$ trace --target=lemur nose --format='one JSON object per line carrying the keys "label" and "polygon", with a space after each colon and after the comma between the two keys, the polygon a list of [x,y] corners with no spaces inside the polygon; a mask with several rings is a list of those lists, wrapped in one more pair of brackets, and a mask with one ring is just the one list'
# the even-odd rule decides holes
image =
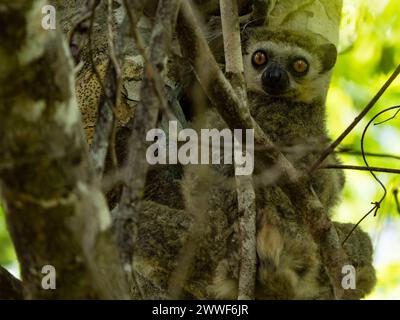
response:
{"label": "lemur nose", "polygon": [[273,82],[279,82],[282,78],[283,77],[282,70],[279,68],[273,68],[275,69],[271,70],[267,76],[268,76],[270,81]]}
{"label": "lemur nose", "polygon": [[285,92],[289,87],[289,77],[284,69],[277,65],[272,65],[265,70],[262,76],[262,82],[264,89],[268,93],[275,94],[279,94]]}

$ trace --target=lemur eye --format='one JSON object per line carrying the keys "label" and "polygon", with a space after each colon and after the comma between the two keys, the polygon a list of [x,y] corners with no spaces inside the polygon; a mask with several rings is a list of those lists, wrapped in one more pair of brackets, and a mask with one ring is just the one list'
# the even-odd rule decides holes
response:
{"label": "lemur eye", "polygon": [[266,53],[263,51],[257,51],[253,54],[252,61],[253,65],[257,67],[262,66],[266,64],[268,59]]}
{"label": "lemur eye", "polygon": [[292,65],[293,70],[298,73],[304,73],[308,71],[309,67],[309,65],[307,61],[303,59],[298,59],[294,61]]}

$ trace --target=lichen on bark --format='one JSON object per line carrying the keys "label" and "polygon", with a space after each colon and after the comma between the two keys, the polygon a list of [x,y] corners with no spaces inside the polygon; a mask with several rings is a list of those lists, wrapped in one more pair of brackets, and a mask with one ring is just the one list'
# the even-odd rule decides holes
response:
{"label": "lichen on bark", "polygon": [[[30,1],[17,2],[0,1],[0,21],[4,21],[6,30],[0,33],[0,41],[6,45],[0,47],[0,55],[2,59],[0,79],[0,175],[2,201],[5,205],[7,222],[17,253],[27,298],[121,298],[129,297],[122,274],[117,251],[113,246],[109,223],[99,224],[106,220],[97,218],[108,211],[105,200],[100,203],[98,197],[99,191],[89,159],[74,90],[73,68],[69,52],[61,34],[56,30],[44,30],[41,26],[41,7],[46,1]],[[41,271],[44,265],[53,265],[57,272],[57,290],[43,290],[41,283],[43,275]]]}

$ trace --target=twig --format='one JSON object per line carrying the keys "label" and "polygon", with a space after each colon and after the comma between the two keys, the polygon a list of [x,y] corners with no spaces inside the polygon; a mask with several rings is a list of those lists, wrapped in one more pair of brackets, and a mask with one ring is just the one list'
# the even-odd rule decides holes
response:
{"label": "twig", "polygon": [[100,3],[100,1],[95,1],[91,9],[90,23],[88,36],[89,48],[89,57],[92,69],[99,83],[110,107],[112,109],[111,107],[113,104],[111,100],[105,93],[106,92],[102,78],[98,69],[97,68],[94,58],[93,38],[94,24],[96,16],[96,10],[98,6]]}
{"label": "twig", "polygon": [[[116,152],[116,148],[115,144],[116,138],[116,111],[118,107],[121,103],[122,81],[121,61],[123,60],[120,56],[122,49],[122,45],[121,40],[117,48],[115,47],[114,40],[114,31],[113,26],[114,22],[113,17],[113,0],[108,0],[108,14],[107,19],[108,31],[108,35],[109,55],[113,66],[113,70],[115,74],[115,100],[113,108],[114,114],[111,133],[109,138],[110,140],[110,150],[112,161],[114,168],[118,168],[118,162]],[[123,34],[119,37],[123,40]]]}
{"label": "twig", "polygon": [[[241,242],[239,282],[238,291],[238,300],[243,300],[254,299],[257,266],[256,243],[256,216],[255,193],[251,176],[236,176],[236,187],[238,199],[240,236]],[[233,0],[220,0],[221,19],[224,44],[226,74],[230,81],[237,95],[241,98],[242,108],[248,109],[247,96],[243,73],[244,72],[242,55],[237,1]]]}
{"label": "twig", "polygon": [[[108,0],[107,7],[107,34],[109,53],[109,61],[105,75],[104,84],[102,79],[97,78],[101,83],[103,93],[100,99],[97,114],[97,119],[93,141],[90,149],[90,153],[94,167],[98,175],[102,175],[104,171],[107,152],[110,152],[113,168],[118,168],[118,162],[115,148],[116,126],[116,108],[120,105],[121,97],[122,78],[120,66],[121,59],[120,54],[122,50],[122,35],[119,35],[118,42],[118,48],[116,48],[114,43],[113,16],[112,0]],[[94,60],[92,55],[91,60],[94,65]],[[93,28],[91,23],[91,33]],[[93,64],[92,68],[96,68]],[[90,48],[93,45],[89,44]]]}
{"label": "twig", "polygon": [[371,212],[374,212],[374,217],[376,216],[380,208],[382,203],[386,197],[387,193],[387,189],[380,179],[375,175],[374,170],[369,166],[364,149],[364,143],[366,134],[370,126],[375,120],[377,118],[381,115],[389,111],[397,109],[396,113],[391,117],[383,121],[373,124],[375,125],[379,125],[387,122],[395,118],[398,113],[400,109],[400,106],[390,107],[385,109],[374,116],[368,123],[364,129],[362,134],[361,141],[361,150],[363,159],[367,169],[378,183],[379,183],[382,188],[384,192],[380,200],[372,203],[375,206],[366,214],[360,220],[352,229],[346,237],[342,244],[344,244],[358,226],[365,218],[369,216]]}
{"label": "twig", "polygon": [[[158,63],[154,61],[152,56],[149,56],[149,54],[145,48],[145,45],[141,35],[138,30],[139,17],[137,13],[130,7],[134,7],[135,0],[123,0],[124,5],[127,11],[127,15],[131,25],[131,29],[134,40],[137,48],[140,54],[144,58],[145,70],[146,76],[152,81],[155,88],[155,94],[158,100],[160,105],[159,107],[161,112],[165,114],[167,118],[171,120],[175,118],[169,109],[167,101],[165,98],[164,87],[163,87],[159,70],[156,69],[159,68],[163,69],[164,61],[157,59]],[[163,42],[166,40],[160,36],[159,40]],[[152,39],[154,39],[154,35],[152,35]],[[142,7],[140,5],[135,7]],[[159,29],[158,32],[162,32]]]}
{"label": "twig", "polygon": [[377,167],[372,167],[368,166],[368,167],[352,165],[331,164],[329,165],[323,165],[318,169],[341,169],[350,170],[375,172],[388,173],[396,174],[400,174],[400,169],[396,169]]}
{"label": "twig", "polygon": [[[364,152],[365,155],[369,157],[386,158],[394,159],[396,160],[400,160],[400,156],[391,154],[383,153],[368,152]],[[363,153],[362,152],[357,150],[353,150],[352,148],[340,148],[339,150],[335,151],[336,153],[354,155],[360,155],[360,157]]]}
{"label": "twig", "polygon": [[374,216],[375,216],[380,207],[380,205],[377,201],[376,203],[371,203],[374,205],[371,209],[371,210],[366,213],[353,227],[342,242],[342,247],[345,244],[352,234],[365,219],[373,212],[374,212]]}
{"label": "twig", "polygon": [[380,98],[385,92],[397,77],[400,73],[400,64],[392,74],[375,96],[372,99],[363,110],[346,129],[328,148],[323,151],[319,159],[313,164],[309,170],[310,174],[314,172],[322,163],[335,149],[346,137],[356,126],[364,117],[375,105]]}

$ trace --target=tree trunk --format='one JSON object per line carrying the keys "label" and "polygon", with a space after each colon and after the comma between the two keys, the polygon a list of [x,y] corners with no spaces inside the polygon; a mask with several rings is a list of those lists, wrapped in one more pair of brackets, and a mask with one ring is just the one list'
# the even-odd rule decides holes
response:
{"label": "tree trunk", "polygon": [[[68,48],[60,33],[52,30],[46,31],[41,26],[41,9],[47,2],[34,0],[17,2],[2,0],[0,14],[1,27],[0,38],[2,45],[0,49],[1,66],[0,85],[0,166],[1,192],[8,225],[17,253],[27,298],[66,298],[70,299],[93,298],[129,298],[119,258],[111,236],[111,220],[105,199],[100,190],[90,165],[74,88],[74,75]],[[56,290],[44,290],[42,268],[47,265],[53,266],[56,271]]]}

